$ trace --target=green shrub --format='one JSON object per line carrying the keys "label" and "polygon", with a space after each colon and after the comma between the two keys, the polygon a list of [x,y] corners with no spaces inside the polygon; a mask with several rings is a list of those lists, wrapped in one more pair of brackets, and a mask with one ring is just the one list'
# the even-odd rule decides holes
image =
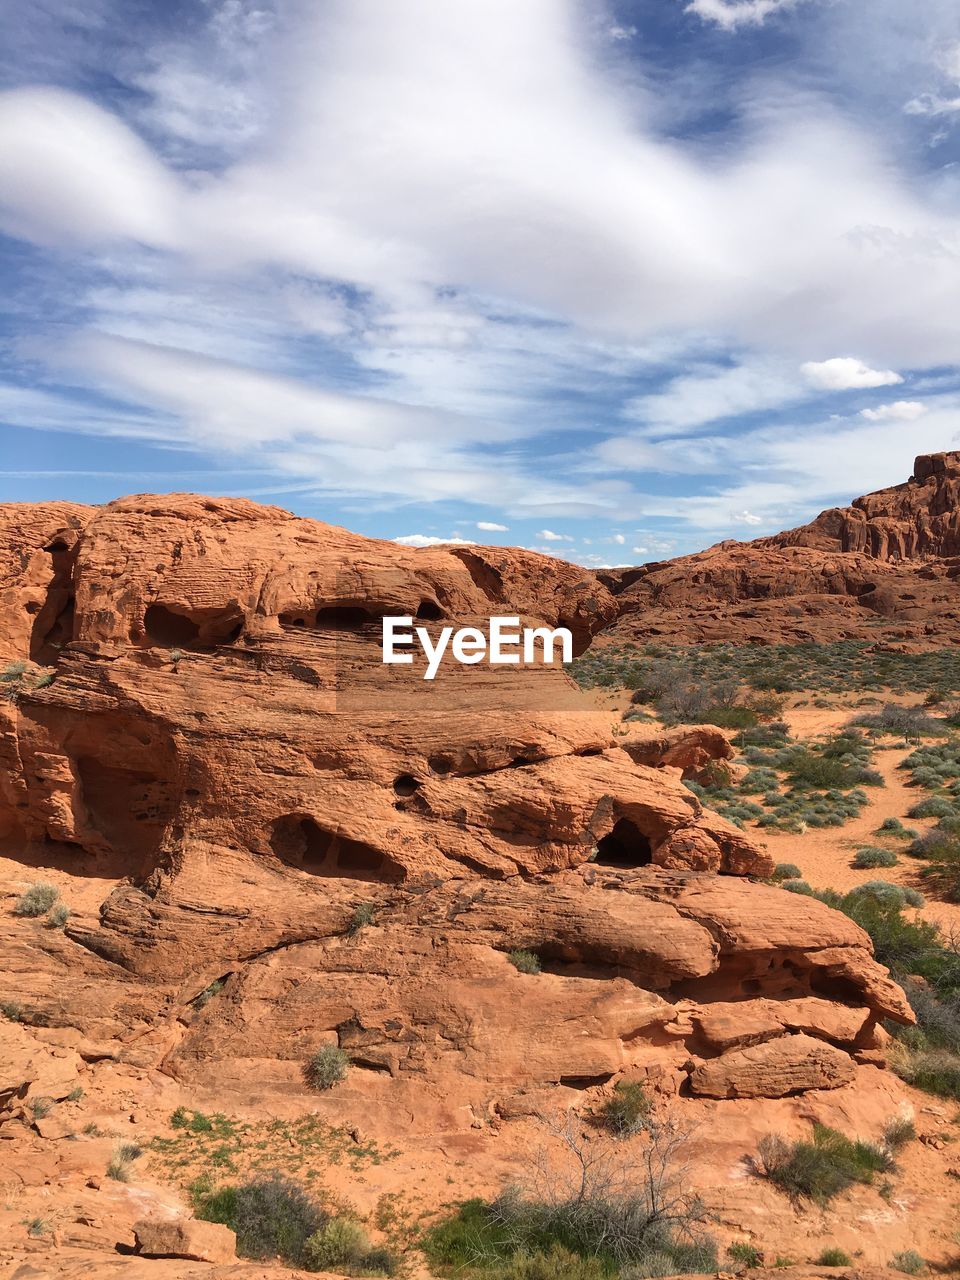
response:
{"label": "green shrub", "polygon": [[46,927],[53,929],[62,929],[65,925],[70,916],[70,911],[65,904],[60,903],[54,906],[47,915],[46,920]]}
{"label": "green shrub", "polygon": [[910,887],[897,885],[883,880],[872,880],[852,889],[847,897],[869,896],[882,903],[894,904],[901,908],[905,905],[918,908],[923,906],[925,901],[922,895]]}
{"label": "green shrub", "polygon": [[790,892],[800,894],[804,896],[813,896],[814,892],[812,887],[809,883],[802,879],[789,879],[781,882],[780,887]]}
{"label": "green shrub", "polygon": [[914,1250],[908,1250],[894,1255],[890,1264],[891,1268],[909,1275],[917,1275],[926,1268],[926,1260]]}
{"label": "green shrub", "polygon": [[257,1260],[278,1257],[299,1267],[305,1264],[307,1242],[325,1227],[330,1219],[298,1185],[276,1174],[257,1177],[239,1186],[226,1186],[211,1192],[195,1187],[194,1206],[196,1217],[229,1226],[237,1234],[237,1251],[240,1256]]}
{"label": "green shrub", "polygon": [[763,1265],[763,1253],[752,1245],[744,1242],[738,1242],[728,1247],[727,1254],[735,1261],[741,1263],[750,1268],[757,1268]]}
{"label": "green shrub", "polygon": [[106,1170],[107,1177],[117,1181],[124,1182],[129,1181],[132,1163],[142,1155],[142,1150],[137,1144],[129,1142],[119,1142],[115,1146]]}
{"label": "green shrub", "polygon": [[[557,1244],[553,1244],[544,1252],[529,1252],[522,1250],[516,1253],[505,1263],[493,1270],[484,1273],[485,1280],[607,1280],[609,1273],[598,1258],[581,1256]],[[621,1277],[627,1273],[621,1271]]]}
{"label": "green shrub", "polygon": [[348,929],[349,936],[355,936],[365,927],[371,925],[374,921],[377,907],[375,903],[366,902],[358,904],[354,910]]}
{"label": "green shrub", "polygon": [[519,972],[530,975],[540,974],[542,967],[541,960],[535,952],[519,948],[508,953],[507,959]]}
{"label": "green shrub", "polygon": [[960,1055],[948,1050],[937,1049],[926,1052],[910,1052],[903,1057],[894,1058],[892,1064],[897,1075],[910,1085],[938,1097],[960,1101]]}
{"label": "green shrub", "polygon": [[839,1267],[852,1265],[852,1259],[845,1251],[837,1247],[831,1247],[822,1251],[817,1260],[817,1265],[831,1267]]}
{"label": "green shrub", "polygon": [[956,806],[942,796],[931,796],[911,807],[907,815],[912,818],[940,818],[954,816],[957,812]]}
{"label": "green shrub", "polygon": [[615,1084],[613,1095],[602,1106],[599,1113],[605,1126],[619,1137],[625,1137],[639,1132],[646,1126],[653,1105],[641,1083],[621,1080]]}
{"label": "green shrub", "polygon": [[876,1173],[890,1171],[893,1167],[892,1156],[876,1144],[847,1138],[837,1131],[822,1124],[814,1124],[811,1140],[789,1144],[777,1135],[769,1135],[761,1140],[759,1147],[760,1165],[763,1172],[775,1185],[795,1199],[809,1198],[822,1206],[855,1183],[871,1183]]}
{"label": "green shrub", "polygon": [[17,900],[13,909],[15,915],[22,917],[38,917],[48,912],[57,900],[59,896],[59,890],[53,885],[43,882],[38,882],[31,885]]}
{"label": "green shrub", "polygon": [[799,866],[791,863],[777,863],[774,869],[772,877],[773,881],[782,882],[788,880],[798,880],[802,878],[802,872]]}
{"label": "green shrub", "polygon": [[897,1117],[887,1123],[883,1132],[883,1144],[893,1151],[897,1151],[908,1143],[916,1139],[916,1129],[912,1121],[905,1117]]}
{"label": "green shrub", "polygon": [[887,734],[894,734],[909,739],[918,739],[923,736],[934,736],[943,734],[947,731],[943,722],[930,716],[920,707],[903,706],[893,703],[888,703],[883,706],[879,712],[860,715],[851,723],[856,726],[871,728]]}
{"label": "green shrub", "polygon": [[898,862],[897,856],[893,851],[877,847],[866,846],[856,851],[852,864],[855,869],[871,869],[895,866]]}
{"label": "green shrub", "polygon": [[303,1248],[303,1262],[308,1270],[344,1271],[350,1274],[375,1274],[391,1276],[396,1274],[397,1262],[390,1250],[372,1248],[366,1234],[358,1224],[346,1218],[332,1218],[306,1239]]}
{"label": "green shrub", "polygon": [[304,1066],[304,1077],[310,1087],[319,1091],[328,1090],[345,1079],[350,1063],[349,1056],[341,1047],[332,1045],[324,1045],[315,1052]]}

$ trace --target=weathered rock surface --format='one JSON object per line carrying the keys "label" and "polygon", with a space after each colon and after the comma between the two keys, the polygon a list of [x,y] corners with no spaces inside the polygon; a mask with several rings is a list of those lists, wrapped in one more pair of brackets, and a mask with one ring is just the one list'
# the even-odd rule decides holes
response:
{"label": "weathered rock surface", "polygon": [[220,1224],[179,1217],[175,1218],[152,1217],[142,1219],[135,1223],[133,1228],[138,1251],[141,1255],[153,1258],[174,1258],[213,1263],[229,1263],[236,1258],[236,1234],[228,1227]]}
{"label": "weathered rock surface", "polygon": [[960,573],[960,452],[918,456],[909,482],[856,499],[850,507],[827,510],[806,526],[748,543],[724,542],[696,554],[634,568],[602,571],[598,576],[617,598],[619,620],[604,632],[604,641],[664,637],[682,643],[706,640],[766,643],[856,639],[909,641],[933,647],[960,642],[960,601],[955,584]]}
{"label": "weathered rock surface", "polygon": [[795,1034],[740,1049],[733,1049],[696,1067],[690,1078],[690,1087],[696,1095],[717,1098],[781,1097],[808,1090],[836,1088],[851,1081],[856,1069],[850,1057],[839,1049],[804,1034]]}
{"label": "weathered rock surface", "polygon": [[[409,614],[425,625],[487,625],[491,614],[518,615],[525,625],[569,625],[580,648],[616,613],[614,598],[585,571],[533,553],[486,548],[409,551],[244,501],[175,495],[130,497],[100,509],[15,510],[5,557],[4,652],[48,667],[53,681],[14,680],[0,714],[0,840],[26,858],[41,855],[89,875],[123,877],[98,912],[71,918],[63,933],[4,915],[0,961],[16,978],[26,1021],[133,1064],[197,1083],[264,1076],[283,1063],[290,1083],[318,1044],[340,1043],[358,1067],[394,1082],[421,1078],[474,1106],[496,1093],[604,1082],[657,1061],[673,1087],[717,1061],[733,1087],[780,1093],[834,1084],[883,1018],[912,1019],[901,992],[872,958],[867,937],[845,917],[816,902],[738,878],[769,875],[772,860],[749,836],[704,808],[680,781],[731,753],[726,737],[712,728],[614,736],[610,722],[556,667],[445,666],[434,683],[421,680],[423,666],[382,666],[380,617]],[[13,1059],[3,1085],[9,1115],[22,1101],[27,1069]],[[535,950],[545,971],[521,975],[506,958],[516,949]],[[197,998],[215,981],[223,988],[203,1007]],[[731,1055],[763,1050],[736,1071]]]}

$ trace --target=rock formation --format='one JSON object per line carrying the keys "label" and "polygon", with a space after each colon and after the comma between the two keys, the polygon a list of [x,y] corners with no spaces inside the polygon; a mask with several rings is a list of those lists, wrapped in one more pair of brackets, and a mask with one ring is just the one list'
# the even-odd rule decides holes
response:
{"label": "rock formation", "polygon": [[955,582],[960,574],[960,452],[918,456],[909,482],[856,499],[850,507],[825,511],[809,524],[784,533],[746,543],[727,541],[693,555],[623,570],[603,571],[597,576],[617,598],[619,621],[605,630],[604,641],[665,637],[680,643],[721,640],[788,643],[847,639],[898,640],[932,647],[960,643],[960,599]]}
{"label": "rock formation", "polygon": [[[415,1079],[476,1104],[493,1091],[505,1109],[531,1089],[597,1084],[631,1073],[707,1097],[778,1095],[843,1085],[880,1041],[880,1019],[912,1019],[902,994],[872,958],[867,937],[842,914],[744,878],[769,875],[770,857],[742,832],[702,806],[680,781],[730,750],[723,734],[701,729],[619,735],[558,667],[445,666],[435,683],[421,680],[422,668],[381,665],[380,617],[411,614],[423,625],[486,625],[491,614],[518,614],[527,625],[570,626],[580,649],[617,613],[613,596],[588,573],[545,556],[488,548],[406,550],[245,501],[177,496],[127,498],[98,509],[61,506],[2,509],[0,649],[9,660],[0,710],[0,837],[6,850],[85,874],[123,876],[96,922],[69,922],[63,934],[5,916],[1,964],[17,974],[27,1023],[73,1029],[86,1053],[111,1053],[197,1084],[252,1076],[293,1082],[313,1048],[335,1042],[388,1088]],[[544,972],[521,975],[507,959],[517,949],[536,951]],[[202,1010],[195,1000],[214,979],[225,985]],[[8,1114],[24,1100],[7,1087]]]}

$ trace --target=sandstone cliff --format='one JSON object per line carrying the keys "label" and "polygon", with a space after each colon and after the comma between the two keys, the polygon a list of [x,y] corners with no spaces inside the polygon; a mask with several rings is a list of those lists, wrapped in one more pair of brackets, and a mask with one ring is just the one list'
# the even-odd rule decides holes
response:
{"label": "sandstone cliff", "polygon": [[908,482],[856,499],[849,508],[827,510],[806,526],[748,543],[724,542],[696,554],[634,568],[600,572],[599,578],[617,598],[618,622],[605,630],[604,640],[667,638],[681,643],[718,640],[788,643],[848,639],[893,639],[931,646],[960,643],[960,599],[955,582],[960,574],[960,452],[918,456]]}

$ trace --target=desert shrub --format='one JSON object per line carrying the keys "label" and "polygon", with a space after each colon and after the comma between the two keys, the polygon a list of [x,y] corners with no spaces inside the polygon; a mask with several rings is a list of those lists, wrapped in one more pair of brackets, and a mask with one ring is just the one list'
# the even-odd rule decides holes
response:
{"label": "desert shrub", "polygon": [[947,1050],[932,1050],[928,1051],[911,1051],[893,1061],[894,1070],[903,1080],[914,1087],[942,1098],[960,1100],[960,1055]]}
{"label": "desert shrub", "polygon": [[788,1144],[776,1135],[768,1135],[759,1145],[760,1166],[766,1177],[794,1199],[807,1198],[823,1205],[855,1183],[871,1183],[877,1172],[889,1172],[893,1167],[892,1155],[876,1144],[859,1140],[852,1140],[828,1126],[814,1123],[811,1139]]}
{"label": "desert shrub", "polygon": [[640,1132],[646,1125],[653,1105],[641,1083],[620,1080],[614,1087],[613,1096],[604,1102],[600,1110],[599,1114],[605,1126],[619,1137],[624,1137]]}
{"label": "desert shrub", "polygon": [[59,903],[52,908],[47,915],[46,920],[46,927],[53,929],[60,929],[64,927],[70,916],[70,911],[65,904]]}
{"label": "desert shrub", "polygon": [[519,972],[531,975],[539,974],[542,969],[541,959],[535,952],[524,949],[518,949],[508,953],[508,960]]}
{"label": "desert shrub", "polygon": [[309,1086],[320,1091],[325,1091],[343,1081],[346,1076],[350,1061],[346,1052],[338,1046],[330,1045],[323,1045],[313,1054],[304,1066],[304,1077]]}
{"label": "desert shrub", "polygon": [[9,1020],[15,1022],[20,1020],[23,1012],[23,1006],[17,1002],[13,1001],[2,1001],[0,1004],[0,1013]]}
{"label": "desert shrub", "polygon": [[203,1009],[210,1001],[222,991],[225,985],[225,979],[216,979],[207,986],[192,1002],[194,1009],[199,1010]]}
{"label": "desert shrub", "polygon": [[822,1251],[817,1260],[817,1265],[832,1267],[839,1267],[852,1265],[852,1259],[845,1251],[837,1247],[831,1247]]}
{"label": "desert shrub", "polygon": [[331,1218],[298,1185],[276,1174],[256,1177],[240,1186],[227,1186],[211,1191],[201,1186],[194,1187],[194,1207],[197,1218],[229,1226],[237,1234],[237,1251],[240,1256],[260,1260],[278,1257],[297,1266],[306,1264],[306,1243],[327,1225]]}
{"label": "desert shrub", "polygon": [[916,1129],[912,1121],[906,1117],[901,1116],[893,1119],[885,1125],[883,1133],[883,1144],[892,1151],[897,1151],[910,1142],[916,1139]]}
{"label": "desert shrub", "polygon": [[898,862],[897,856],[893,851],[877,847],[866,846],[856,851],[852,864],[855,869],[872,869],[895,866]]}
{"label": "desert shrub", "polygon": [[307,1238],[303,1247],[303,1262],[308,1270],[343,1271],[368,1275],[374,1274],[392,1276],[397,1273],[397,1260],[389,1250],[373,1248],[366,1234],[358,1224],[346,1218],[332,1218]]}
{"label": "desert shrub", "polygon": [[59,890],[54,886],[45,882],[35,882],[17,900],[13,909],[15,915],[23,917],[39,917],[50,910],[59,897]]}
{"label": "desert shrub", "polygon": [[796,880],[802,878],[802,871],[798,865],[790,863],[776,863],[773,873],[772,880],[780,882],[787,880]]}
{"label": "desert shrub", "polygon": [[511,1187],[490,1203],[477,1199],[461,1204],[457,1212],[428,1229],[422,1243],[432,1264],[451,1269],[478,1268],[486,1275],[507,1275],[514,1258],[545,1255],[558,1248],[600,1265],[600,1275],[642,1276],[717,1270],[715,1245],[698,1233],[705,1212],[697,1201],[683,1192],[675,1161],[684,1136],[669,1128],[650,1127],[635,1158],[629,1148],[598,1136],[588,1142],[575,1116],[569,1116],[558,1134],[574,1164],[560,1170],[540,1163],[528,1189]]}
{"label": "desert shrub", "polygon": [[7,683],[11,683],[18,682],[25,675],[27,668],[27,664],[23,661],[18,660],[6,664],[0,671],[0,682]]}
{"label": "desert shrub", "polygon": [[50,1114],[56,1104],[52,1098],[44,1096],[40,1096],[33,1099],[30,1104],[30,1110],[34,1119],[41,1119]]}
{"label": "desert shrub", "polygon": [[115,1146],[107,1166],[106,1173],[107,1177],[117,1181],[124,1182],[129,1181],[133,1163],[142,1154],[142,1150],[137,1144],[128,1142],[119,1142]]}
{"label": "desert shrub", "polygon": [[487,1280],[605,1280],[609,1273],[596,1257],[583,1257],[555,1243],[544,1252],[528,1252],[522,1249],[496,1269],[485,1273]]}
{"label": "desert shrub", "polygon": [[908,816],[912,818],[941,818],[954,816],[957,812],[956,806],[944,797],[938,796],[931,796],[912,806],[908,812]]}
{"label": "desert shrub", "polygon": [[737,1242],[728,1247],[727,1253],[733,1260],[751,1268],[756,1268],[763,1265],[763,1253],[754,1246],[744,1242]]}
{"label": "desert shrub", "polygon": [[918,838],[918,833],[915,829],[907,828],[898,817],[889,817],[882,822],[876,833],[880,836],[888,836],[908,840],[914,840]]}
{"label": "desert shrub", "polygon": [[781,882],[780,887],[790,892],[800,894],[804,896],[813,896],[814,892],[812,886],[806,881],[802,879],[786,879]]}
{"label": "desert shrub", "polygon": [[374,921],[376,913],[376,903],[365,902],[357,905],[354,910],[348,928],[349,936],[355,936],[361,932],[364,927],[371,925]]}
{"label": "desert shrub", "polygon": [[870,728],[886,734],[894,734],[909,739],[917,739],[923,736],[942,735],[947,731],[943,721],[930,716],[920,707],[887,703],[878,712],[862,714],[851,721],[854,726]]}
{"label": "desert shrub", "polygon": [[743,704],[728,706],[717,706],[708,708],[701,716],[700,722],[718,727],[742,729],[756,726],[760,720],[758,713],[751,707]]}
{"label": "desert shrub", "polygon": [[913,1249],[895,1254],[890,1263],[891,1268],[909,1275],[917,1275],[926,1268],[926,1260]]}
{"label": "desert shrub", "polygon": [[855,898],[859,896],[869,896],[881,903],[888,903],[901,908],[906,905],[918,908],[923,906],[925,901],[922,895],[910,887],[898,885],[882,880],[870,880],[850,891],[849,898]]}

